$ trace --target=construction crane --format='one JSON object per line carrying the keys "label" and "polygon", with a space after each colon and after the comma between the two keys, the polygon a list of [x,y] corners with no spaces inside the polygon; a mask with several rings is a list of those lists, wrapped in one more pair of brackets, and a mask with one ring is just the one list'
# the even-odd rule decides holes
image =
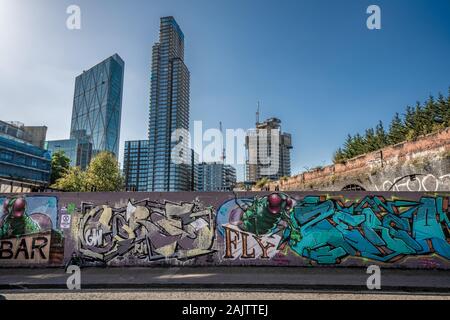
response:
{"label": "construction crane", "polygon": [[219,124],[221,134],[222,136],[222,153],[221,160],[224,164],[225,163],[225,159],[226,157],[225,152],[224,139],[222,123],[221,120]]}
{"label": "construction crane", "polygon": [[257,105],[256,120],[256,125],[260,124],[259,123],[260,117],[260,102],[258,101]]}

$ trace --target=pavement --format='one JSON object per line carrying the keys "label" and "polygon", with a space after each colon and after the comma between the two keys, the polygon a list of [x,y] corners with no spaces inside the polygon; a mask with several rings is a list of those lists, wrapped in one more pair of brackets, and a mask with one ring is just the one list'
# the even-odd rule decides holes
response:
{"label": "pavement", "polygon": [[[169,267],[164,268],[156,267],[149,268],[81,268],[81,290],[126,290],[130,291],[155,290],[223,290],[234,291],[238,290],[269,291],[298,291],[364,293],[372,292],[367,289],[366,282],[369,276],[364,268],[333,268],[273,267]],[[382,293],[435,294],[450,296],[450,271],[440,270],[415,270],[381,269],[381,290],[376,291]],[[13,291],[17,292],[31,290],[60,290],[67,289],[66,283],[69,276],[64,269],[54,268],[36,269],[0,268],[0,294]]]}
{"label": "pavement", "polygon": [[4,299],[11,300],[166,300],[175,300],[179,301],[188,300],[224,300],[228,301],[241,300],[251,300],[255,301],[274,300],[450,300],[450,295],[429,295],[401,294],[381,294],[359,293],[355,294],[341,293],[307,292],[273,291],[251,291],[243,290],[239,291],[219,290],[163,290],[154,289],[142,291],[101,290],[73,292],[64,291],[48,292],[9,292],[4,295]]}

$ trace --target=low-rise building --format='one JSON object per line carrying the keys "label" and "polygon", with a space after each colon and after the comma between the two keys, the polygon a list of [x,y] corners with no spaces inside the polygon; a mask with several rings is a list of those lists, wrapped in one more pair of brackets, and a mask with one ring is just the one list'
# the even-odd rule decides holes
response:
{"label": "low-rise building", "polygon": [[[45,134],[38,139],[30,134],[22,123],[0,121],[0,193],[19,192],[27,192],[43,190],[47,187],[50,181],[51,161],[50,153],[46,150],[40,147],[45,139]],[[42,134],[47,129],[43,126],[40,132]]]}

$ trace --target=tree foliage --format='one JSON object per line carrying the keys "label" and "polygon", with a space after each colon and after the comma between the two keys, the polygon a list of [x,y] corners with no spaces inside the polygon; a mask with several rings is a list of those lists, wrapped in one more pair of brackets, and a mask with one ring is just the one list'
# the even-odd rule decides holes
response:
{"label": "tree foliage", "polygon": [[50,184],[54,184],[55,182],[67,173],[70,167],[70,159],[65,155],[64,151],[60,150],[59,150],[52,154],[51,163],[51,169]]}
{"label": "tree foliage", "polygon": [[86,173],[87,182],[87,186],[88,190],[93,191],[101,192],[116,191],[120,191],[123,186],[123,180],[119,166],[117,161],[113,154],[106,152],[101,152],[92,160],[90,164]]}
{"label": "tree foliage", "polygon": [[87,191],[86,186],[86,172],[82,171],[79,167],[70,167],[68,171],[59,179],[56,182],[52,187],[59,190],[67,192],[83,192]]}
{"label": "tree foliage", "polygon": [[346,139],[342,147],[338,148],[333,156],[334,163],[342,163],[350,159],[363,154],[381,149],[387,146],[407,141],[415,140],[420,136],[439,131],[450,126],[450,88],[446,99],[441,93],[436,100],[432,95],[423,105],[418,101],[415,107],[407,106],[403,117],[396,113],[391,122],[387,131],[386,131],[381,120],[375,128],[368,128],[365,132],[364,136],[357,134],[353,136],[349,134]]}
{"label": "tree foliage", "polygon": [[61,178],[57,180],[53,187],[60,190],[68,192],[88,192],[92,191],[103,192],[121,191],[123,187],[123,178],[116,158],[110,152],[102,152],[95,156],[91,161],[86,171],[82,171],[79,167],[71,167]]}

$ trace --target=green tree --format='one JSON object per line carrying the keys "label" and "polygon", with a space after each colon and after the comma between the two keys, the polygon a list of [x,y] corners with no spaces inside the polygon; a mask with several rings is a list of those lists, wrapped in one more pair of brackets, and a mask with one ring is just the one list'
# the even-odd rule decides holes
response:
{"label": "green tree", "polygon": [[65,175],[68,171],[70,167],[70,159],[65,155],[64,151],[60,150],[59,150],[52,154],[51,163],[51,170],[50,183],[51,185],[55,184],[56,181]]}
{"label": "green tree", "polygon": [[414,110],[415,109],[410,106],[407,106],[405,115],[404,116],[404,121],[406,133],[406,138],[409,140],[411,140],[415,129],[415,119],[414,114],[415,114]]}
{"label": "green tree", "polygon": [[336,151],[333,155],[333,163],[342,163],[349,159],[365,153],[375,151],[390,145],[396,144],[405,141],[416,140],[419,136],[438,131],[450,126],[450,86],[447,99],[440,93],[437,100],[431,95],[423,107],[420,102],[417,102],[415,107],[407,106],[403,119],[397,112],[390,124],[388,133],[384,128],[383,123],[380,121],[375,129],[371,128],[365,131],[364,137],[358,134],[354,136],[349,134],[346,139],[343,146]]}
{"label": "green tree", "polygon": [[53,186],[52,184],[52,188],[67,192],[83,192],[87,191],[86,188],[86,173],[81,170],[80,167],[71,167],[60,179],[59,178]]}
{"label": "green tree", "polygon": [[367,146],[363,137],[358,133],[359,134],[356,134],[353,140],[352,147],[356,156],[363,154],[367,152]]}
{"label": "green tree", "polygon": [[425,132],[425,124],[426,122],[425,117],[425,113],[419,101],[417,103],[415,108],[408,106],[406,111],[405,118],[405,125],[407,129],[406,136],[407,141],[414,140]]}
{"label": "green tree", "polygon": [[372,128],[365,130],[365,136],[364,138],[366,146],[366,152],[370,152],[374,151],[378,149],[378,144],[374,129]]}
{"label": "green tree", "polygon": [[382,149],[383,148],[388,145],[388,136],[384,128],[383,122],[381,121],[379,121],[379,122],[375,129],[375,142],[376,150]]}
{"label": "green tree", "polygon": [[433,111],[434,111],[433,115],[433,119],[432,132],[436,132],[441,130],[447,127],[448,120],[446,117],[446,100],[442,93],[439,93],[438,97],[434,104]]}
{"label": "green tree", "polygon": [[353,146],[354,144],[354,139],[349,133],[344,144],[343,151],[343,152],[345,159],[350,159],[356,156],[356,153]]}
{"label": "green tree", "polygon": [[90,163],[86,173],[86,186],[88,191],[107,192],[120,191],[123,187],[123,180],[117,160],[114,155],[110,153],[105,151],[100,153],[94,157]]}
{"label": "green tree", "polygon": [[427,134],[432,132],[438,116],[438,106],[436,102],[435,101],[433,96],[430,96],[423,109],[423,123],[422,134]]}
{"label": "green tree", "polygon": [[390,125],[388,135],[388,143],[393,145],[402,142],[406,140],[406,136],[407,130],[404,125],[402,120],[400,117],[399,113],[396,113]]}
{"label": "green tree", "polygon": [[336,164],[345,162],[346,158],[344,152],[343,153],[342,148],[338,148],[335,152],[333,156],[333,163]]}

